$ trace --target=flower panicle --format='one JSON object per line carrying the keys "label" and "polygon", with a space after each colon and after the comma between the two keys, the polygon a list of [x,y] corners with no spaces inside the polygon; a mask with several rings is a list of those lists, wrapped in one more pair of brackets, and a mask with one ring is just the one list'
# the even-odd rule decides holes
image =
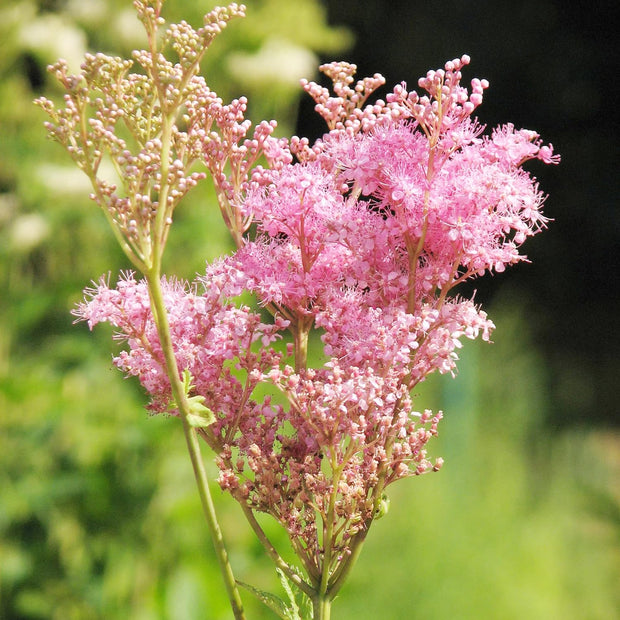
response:
{"label": "flower panicle", "polygon": [[[487,133],[474,116],[489,82],[473,78],[468,89],[460,83],[470,57],[463,55],[418,80],[419,93],[401,83],[384,99],[369,100],[386,81],[379,74],[356,81],[356,66],[345,62],[325,64],[320,69],[332,81],[332,91],[313,82],[301,82],[329,129],[319,140],[275,138],[275,121],[250,124],[245,96],[225,104],[197,73],[202,55],[231,18],[244,15],[243,4],[214,9],[197,30],[185,22],[168,26],[160,39],[162,1],[135,0],[150,44],[130,61],[101,54],[87,55],[79,75],[71,75],[62,61],[50,68],[66,93],[61,109],[45,98],[37,102],[49,116],[48,130],[93,182],[92,197],[108,217],[130,259],[147,277],[143,281],[126,272],[112,288],[104,277],[90,289],[74,314],[92,328],[101,321],[111,323],[124,346],[113,362],[128,375],[137,376],[151,398],[150,411],[176,415],[172,388],[181,382],[201,436],[215,452],[220,484],[250,512],[266,512],[284,527],[306,573],[305,588],[335,595],[372,523],[388,511],[387,487],[398,479],[440,470],[443,460],[429,457],[427,443],[437,435],[443,412],[418,411],[412,393],[432,372],[455,374],[464,339],[489,340],[495,325],[475,301],[454,294],[461,283],[527,259],[521,245],[545,227],[544,196],[522,164],[534,158],[553,165],[560,159],[537,133],[506,124]],[[177,204],[208,173],[212,176],[222,215],[238,250],[213,264],[193,284],[157,276],[179,377],[168,377],[169,358],[161,343],[161,326],[152,308],[153,263],[160,259]],[[246,290],[273,315],[270,324],[237,299]],[[318,345],[325,363],[309,367],[308,348]]]}
{"label": "flower panicle", "polygon": [[[50,137],[63,145],[79,168],[87,174],[93,187],[91,197],[106,214],[123,248],[135,267],[146,272],[160,259],[178,203],[207,173],[195,170],[195,165],[204,155],[195,148],[196,136],[183,129],[180,122],[186,109],[196,110],[207,91],[204,79],[198,76],[200,61],[213,40],[233,18],[243,16],[246,7],[234,3],[225,8],[218,8],[205,15],[203,26],[195,31],[186,21],[169,26],[162,38],[158,37],[158,31],[165,23],[161,15],[162,2],[138,1],[134,3],[147,32],[148,49],[134,51],[131,60],[99,53],[86,55],[78,74],[71,74],[63,60],[48,68],[64,91],[64,107],[57,108],[51,100],[42,97],[35,102],[51,117],[46,126]],[[254,163],[274,124],[264,124],[257,130],[249,157]],[[278,148],[270,143],[267,149],[276,160],[279,156]],[[166,54],[169,49],[177,56],[177,62],[169,61]],[[131,71],[136,63],[140,71]],[[237,169],[244,166],[237,161]]]}

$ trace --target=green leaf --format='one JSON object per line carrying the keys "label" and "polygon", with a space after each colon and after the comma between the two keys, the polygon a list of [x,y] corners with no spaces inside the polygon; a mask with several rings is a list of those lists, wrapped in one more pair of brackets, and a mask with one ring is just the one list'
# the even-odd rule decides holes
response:
{"label": "green leaf", "polygon": [[212,410],[203,405],[204,397],[202,396],[189,397],[188,401],[190,413],[188,414],[187,419],[190,425],[195,428],[206,428],[215,422],[216,418]]}
{"label": "green leaf", "polygon": [[200,416],[198,415],[190,414],[187,416],[187,420],[190,425],[195,428],[206,428],[211,425],[213,421]]}
{"label": "green leaf", "polygon": [[189,392],[194,388],[191,375],[187,369],[182,372],[184,389],[189,409],[187,419],[190,425],[195,428],[206,428],[215,422],[216,418],[212,410],[204,405],[205,397],[201,395],[189,396]]}
{"label": "green leaf", "polygon": [[389,510],[390,504],[390,499],[386,493],[382,493],[381,498],[375,508],[374,515],[373,519],[377,520],[381,518],[386,515]]}
{"label": "green leaf", "polygon": [[281,583],[289,599],[291,606],[289,609],[291,620],[302,620],[300,616],[299,609],[294,592],[288,579],[284,572],[280,569],[276,567],[276,571],[279,577]]}
{"label": "green leaf", "polygon": [[297,614],[291,611],[284,601],[277,596],[271,593],[263,591],[242,581],[236,580],[237,584],[253,594],[262,602],[279,616],[283,620],[301,620]]}
{"label": "green leaf", "polygon": [[196,415],[214,420],[215,420],[215,416],[212,410],[211,410],[203,404],[205,400],[205,396],[198,395],[188,398],[189,410],[191,414]]}

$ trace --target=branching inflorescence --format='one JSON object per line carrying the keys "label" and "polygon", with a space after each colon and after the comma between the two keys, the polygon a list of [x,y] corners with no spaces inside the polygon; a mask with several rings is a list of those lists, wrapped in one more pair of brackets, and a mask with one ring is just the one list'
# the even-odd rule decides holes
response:
{"label": "branching inflorescence", "polygon": [[[452,293],[461,282],[524,260],[520,245],[544,227],[543,198],[534,179],[520,165],[532,158],[555,164],[559,158],[533,132],[506,125],[487,135],[472,114],[482,101],[486,80],[472,80],[470,90],[460,84],[467,55],[418,80],[422,96],[400,83],[385,100],[367,101],[384,80],[379,74],[354,83],[355,65],[335,62],[320,68],[332,80],[334,93],[312,82],[303,83],[330,130],[312,145],[307,139],[273,137],[275,121],[261,123],[251,131],[244,98],[225,105],[198,75],[199,63],[214,36],[245,7],[234,5],[210,13],[199,31],[184,23],[170,26],[158,44],[161,2],[134,3],[149,35],[150,49],[133,53],[141,71],[131,74],[132,62],[99,54],[87,56],[79,76],[69,75],[62,61],[51,68],[66,90],[64,109],[42,98],[39,102],[52,119],[46,126],[93,182],[93,198],[103,209],[133,265],[147,276],[144,282],[126,273],[113,289],[100,280],[75,313],[92,327],[103,320],[112,323],[128,347],[114,361],[125,373],[138,376],[151,398],[150,410],[184,415],[172,385],[185,377],[186,398],[198,400],[213,415],[197,431],[215,453],[220,485],[235,497],[276,563],[314,602],[331,601],[341,587],[374,520],[383,514],[386,487],[398,479],[440,469],[441,461],[428,458],[425,444],[436,434],[441,412],[417,411],[411,395],[413,388],[433,372],[454,373],[463,338],[488,340],[494,323],[473,302]],[[205,175],[196,165],[200,163],[213,179],[222,215],[239,249],[217,262],[191,286],[171,279],[161,281],[163,308],[153,307],[151,288],[178,201]],[[303,579],[279,557],[254,518],[255,511],[271,514],[286,530],[306,575]],[[274,315],[266,325],[256,312],[233,301],[245,289]],[[309,334],[318,329],[325,363],[313,368],[308,363]],[[176,370],[166,356],[161,329],[161,313],[166,313]],[[102,174],[106,160],[116,169],[115,182]],[[288,333],[292,339],[285,351],[274,343]],[[175,63],[165,56],[170,48],[177,56]]]}

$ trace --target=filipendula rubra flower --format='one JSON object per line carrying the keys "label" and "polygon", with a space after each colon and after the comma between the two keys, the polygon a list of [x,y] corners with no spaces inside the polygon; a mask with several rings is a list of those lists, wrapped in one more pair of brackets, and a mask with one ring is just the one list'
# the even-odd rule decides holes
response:
{"label": "filipendula rubra flower", "polygon": [[[164,289],[178,367],[191,375],[193,391],[215,415],[215,423],[199,432],[216,453],[220,485],[242,504],[247,515],[257,511],[271,514],[285,529],[304,570],[302,591],[331,601],[343,584],[373,521],[386,512],[385,488],[397,479],[439,469],[443,461],[429,459],[425,448],[443,414],[418,409],[411,396],[413,388],[433,372],[454,373],[463,338],[488,340],[494,325],[474,301],[452,294],[461,282],[524,260],[520,245],[546,225],[540,209],[544,199],[534,178],[520,166],[530,158],[553,164],[559,160],[534,132],[505,125],[487,134],[472,114],[482,101],[486,80],[472,80],[470,90],[461,85],[461,70],[470,60],[464,55],[419,80],[422,96],[399,84],[385,101],[367,101],[383,80],[379,75],[354,83],[355,66],[336,62],[321,68],[333,80],[335,96],[318,84],[303,82],[330,130],[312,145],[306,139],[276,140],[270,137],[274,125],[261,123],[253,140],[241,141],[248,129],[244,99],[225,107],[204,85],[196,83],[195,98],[188,104],[187,134],[192,156],[201,157],[213,175],[223,214],[239,250],[208,268],[206,275],[190,286],[167,279]],[[137,376],[151,396],[153,412],[170,411],[171,396],[145,286],[128,274],[112,289],[102,280],[76,312],[92,326],[103,320],[113,324],[129,348],[114,359],[123,372]],[[275,319],[266,325],[255,312],[232,301],[243,290],[251,291]],[[312,368],[307,361],[311,331],[318,330],[324,363]],[[273,343],[288,331],[292,337],[285,351]],[[255,166],[261,152],[268,167]]]}

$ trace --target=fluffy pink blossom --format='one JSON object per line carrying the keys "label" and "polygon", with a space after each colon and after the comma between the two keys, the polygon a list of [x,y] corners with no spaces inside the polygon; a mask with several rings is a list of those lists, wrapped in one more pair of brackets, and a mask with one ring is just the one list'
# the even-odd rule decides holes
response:
{"label": "fluffy pink blossom", "polygon": [[289,318],[296,343],[301,330],[312,324],[320,330],[326,364],[319,368],[274,367],[264,378],[285,394],[287,407],[269,407],[251,418],[252,428],[233,445],[239,460],[221,458],[221,485],[256,509],[271,513],[286,527],[294,544],[308,552],[310,573],[321,568],[313,563],[321,553],[317,532],[329,522],[340,533],[331,543],[337,552],[345,554],[349,540],[371,523],[377,503],[376,490],[401,477],[440,468],[441,461],[430,463],[423,446],[436,433],[439,416],[414,412],[410,391],[434,371],[454,374],[463,338],[489,340],[494,324],[473,301],[449,294],[462,281],[525,259],[519,246],[544,227],[543,198],[534,179],[520,165],[534,157],[551,164],[558,161],[551,146],[543,146],[536,133],[506,125],[488,134],[472,115],[488,85],[485,80],[472,80],[470,91],[461,85],[461,69],[470,61],[465,55],[421,79],[422,97],[400,84],[386,103],[366,104],[366,93],[381,82],[377,77],[352,89],[354,67],[339,62],[322,68],[334,81],[335,98],[322,86],[304,83],[331,130],[313,145],[295,138],[290,144],[299,161],[259,172],[240,209],[245,217],[255,220],[258,234],[235,254],[250,290]]}
{"label": "fluffy pink blossom", "polygon": [[[473,301],[455,296],[454,287],[467,280],[526,259],[520,249],[525,240],[544,228],[543,201],[536,180],[520,166],[531,158],[555,164],[559,159],[535,132],[506,125],[487,133],[473,116],[489,83],[476,79],[463,87],[461,71],[470,61],[464,55],[419,80],[420,95],[400,83],[385,100],[367,101],[384,79],[377,75],[354,83],[355,66],[336,62],[321,68],[334,83],[334,92],[311,82],[303,82],[330,130],[314,144],[296,137],[289,142],[273,137],[274,123],[260,123],[251,135],[243,98],[226,105],[199,80],[192,81],[193,96],[187,107],[187,143],[193,158],[201,158],[213,176],[223,216],[237,243],[238,251],[207,269],[207,274],[192,285],[165,279],[163,289],[179,371],[189,371],[194,391],[216,415],[216,423],[200,433],[216,451],[220,485],[253,510],[269,513],[283,525],[314,586],[325,572],[339,576],[358,534],[363,539],[379,509],[386,486],[400,478],[439,469],[442,461],[429,459],[425,445],[435,435],[442,413],[417,412],[411,395],[414,387],[434,372],[455,374],[463,339],[488,338],[495,325]],[[158,413],[171,409],[171,394],[146,284],[127,274],[111,289],[102,279],[75,313],[92,327],[103,320],[112,324],[128,347],[114,359],[117,367],[139,377]],[[275,317],[269,326],[258,315],[232,301],[246,289]],[[311,329],[317,329],[323,363],[310,367],[307,352]],[[273,343],[287,329],[293,337],[284,354],[275,351]],[[181,193],[193,179],[179,173]],[[267,167],[256,165],[264,155]]]}
{"label": "fluffy pink blossom", "polygon": [[[274,325],[263,325],[259,316],[244,306],[237,308],[230,302],[230,298],[240,293],[243,286],[243,274],[223,261],[207,269],[207,274],[192,286],[176,280],[163,280],[162,286],[169,319],[174,350],[180,372],[189,370],[196,393],[206,398],[205,405],[225,419],[236,414],[248,383],[256,380],[256,370],[260,372],[276,363],[279,357],[269,346],[287,324],[277,320]],[[155,412],[174,411],[170,383],[166,373],[164,357],[151,308],[147,283],[143,280],[137,282],[131,272],[120,278],[115,288],[110,288],[103,278],[91,289],[87,290],[86,300],[77,307],[75,314],[78,318],[86,321],[91,329],[98,323],[107,322],[117,329],[116,338],[128,346],[113,358],[115,365],[127,374],[137,376],[151,398],[151,410]],[[233,368],[244,372],[246,385],[231,371],[230,361],[236,362]],[[252,345],[258,341],[262,346],[260,353],[252,352]],[[198,293],[199,283],[205,288],[203,294]]]}

